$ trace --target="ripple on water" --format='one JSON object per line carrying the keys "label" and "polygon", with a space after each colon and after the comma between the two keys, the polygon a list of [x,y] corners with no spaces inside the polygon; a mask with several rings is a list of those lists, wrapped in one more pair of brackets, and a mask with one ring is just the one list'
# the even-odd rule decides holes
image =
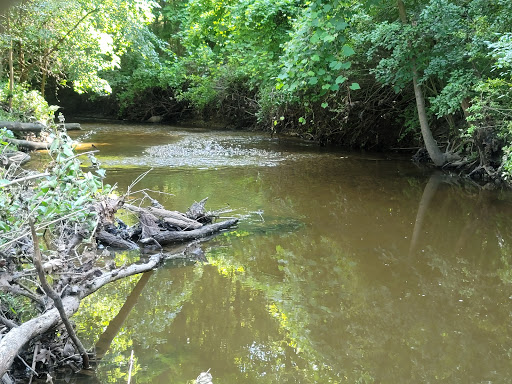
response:
{"label": "ripple on water", "polygon": [[262,148],[257,148],[259,143],[263,144],[264,138],[258,137],[250,137],[224,136],[218,137],[195,135],[187,135],[177,142],[147,148],[141,156],[127,158],[123,158],[123,164],[128,164],[161,167],[165,166],[174,167],[213,168],[228,166],[255,166],[272,167],[289,158],[289,154]]}

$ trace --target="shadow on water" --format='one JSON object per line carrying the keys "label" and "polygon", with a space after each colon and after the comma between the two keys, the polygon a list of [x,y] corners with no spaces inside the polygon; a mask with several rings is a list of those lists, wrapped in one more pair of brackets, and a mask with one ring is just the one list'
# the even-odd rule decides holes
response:
{"label": "shadow on water", "polygon": [[[159,196],[166,207],[181,210],[209,195],[210,210],[228,207],[244,219],[239,227],[202,243],[208,262],[163,268],[146,277],[118,282],[85,301],[77,320],[83,338],[103,355],[94,379],[100,383],[125,382],[130,352],[133,348],[136,361],[134,372],[137,383],[188,383],[210,367],[215,382],[236,383],[360,382],[365,383],[429,382],[508,382],[511,375],[512,334],[510,327],[512,276],[512,193],[505,191],[486,191],[445,174],[427,172],[406,161],[390,160],[384,156],[319,149],[295,142],[278,144],[252,134],[163,130],[157,144],[151,132],[138,136],[137,143],[113,143],[98,157],[107,164],[108,182],[117,183],[121,192],[149,166],[139,167],[133,157],[171,151],[174,164],[155,166],[138,187],[167,193]],[[194,160],[184,165],[169,144],[187,142]],[[215,167],[199,163],[206,143],[217,150]],[[89,139],[106,140],[109,135],[99,131]],[[255,153],[269,155],[267,161],[254,161]],[[248,157],[231,166],[234,156]],[[123,167],[122,152],[130,153]],[[225,152],[233,139],[232,152]],[[117,152],[119,159],[109,163]]]}

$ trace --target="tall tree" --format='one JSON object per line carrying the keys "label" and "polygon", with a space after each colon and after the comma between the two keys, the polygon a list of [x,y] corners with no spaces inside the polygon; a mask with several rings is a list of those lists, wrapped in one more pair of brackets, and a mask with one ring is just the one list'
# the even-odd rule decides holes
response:
{"label": "tall tree", "polygon": [[[419,77],[416,64],[416,59],[413,55],[410,59],[411,72],[418,115],[421,131],[426,148],[432,160],[436,166],[443,166],[449,159],[448,155],[440,150],[433,136],[429,126],[425,105],[425,101],[422,88],[419,82]],[[402,0],[397,0],[397,4],[400,17],[403,24],[408,24],[405,6]]]}
{"label": "tall tree", "polygon": [[[14,73],[20,82],[28,82],[33,85],[38,83],[43,93],[48,78],[53,78],[60,86],[73,85],[76,91],[110,92],[109,84],[99,75],[100,71],[112,69],[119,65],[120,56],[135,41],[143,36],[143,31],[152,19],[151,9],[155,4],[150,0],[137,1],[133,0],[112,0],[104,1],[94,0],[86,2],[75,0],[68,1],[50,0],[42,3],[34,0],[27,0],[10,8],[8,12],[0,17],[10,21],[9,27],[10,37],[13,43],[14,61]],[[0,48],[5,52],[8,48],[5,43]]]}

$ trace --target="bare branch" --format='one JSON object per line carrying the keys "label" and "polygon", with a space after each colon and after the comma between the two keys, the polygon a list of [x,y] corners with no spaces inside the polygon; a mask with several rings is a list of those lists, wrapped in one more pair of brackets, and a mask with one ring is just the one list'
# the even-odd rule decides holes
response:
{"label": "bare branch", "polygon": [[31,219],[29,223],[32,235],[34,247],[34,265],[36,268],[43,289],[48,296],[53,300],[63,322],[70,337],[82,356],[84,369],[89,367],[89,358],[86,351],[81,342],[78,338],[66,314],[61,298],[53,289],[49,284],[46,279],[45,273],[41,263],[41,256],[39,248],[39,242],[33,221]]}
{"label": "bare branch", "polygon": [[12,185],[17,184],[34,179],[50,176],[50,173],[46,172],[45,173],[41,173],[28,176],[16,179],[8,183],[0,185],[0,188],[3,188],[8,187]]}
{"label": "bare branch", "polygon": [[18,325],[14,322],[8,319],[3,316],[0,315],[0,323],[1,323],[10,329],[18,327]]}

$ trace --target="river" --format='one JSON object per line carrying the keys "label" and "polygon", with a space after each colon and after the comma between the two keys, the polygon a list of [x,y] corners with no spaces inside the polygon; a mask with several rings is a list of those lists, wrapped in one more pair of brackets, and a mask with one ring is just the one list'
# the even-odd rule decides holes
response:
{"label": "river", "polygon": [[[512,376],[512,267],[512,192],[485,190],[460,179],[416,166],[405,157],[322,148],[299,140],[272,138],[254,133],[154,126],[88,123],[77,137],[99,148],[98,158],[107,172],[106,181],[115,185],[122,194],[141,173],[151,171],[130,190],[143,190],[172,210],[186,210],[193,202],[208,197],[207,209],[228,211],[222,215],[240,217],[239,227],[200,244],[208,263],[169,262],[158,270],[110,285],[83,302],[80,313],[74,317],[84,343],[102,358],[93,377],[62,374],[56,382],[92,383],[126,383],[131,350],[134,354],[133,383],[192,383],[201,372],[209,370],[215,383],[507,383]],[[120,263],[137,260],[138,254],[120,253],[111,255]]]}

